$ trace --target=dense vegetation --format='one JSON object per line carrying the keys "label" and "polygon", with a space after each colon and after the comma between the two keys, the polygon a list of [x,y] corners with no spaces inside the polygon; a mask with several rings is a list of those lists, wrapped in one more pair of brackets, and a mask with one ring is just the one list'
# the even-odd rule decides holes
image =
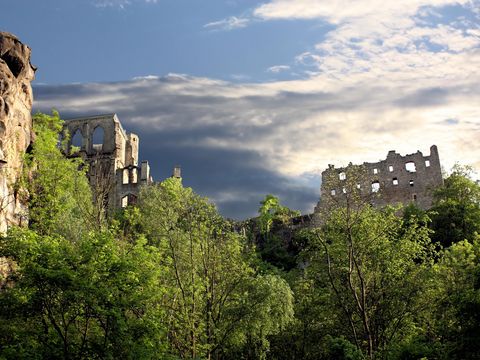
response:
{"label": "dense vegetation", "polygon": [[299,214],[281,205],[276,197],[269,195],[262,201],[258,218],[243,227],[223,219],[208,200],[183,187],[180,179],[172,178],[142,189],[137,205],[108,216],[94,203],[81,160],[65,158],[56,141],[62,126],[58,113],[51,116],[37,114],[33,120],[37,136],[32,152],[26,156],[23,189],[30,202],[30,228],[13,228],[0,239],[0,255],[14,261],[15,266],[8,279],[1,279],[0,300],[0,359],[480,359],[480,252],[480,186],[469,178],[468,169],[457,167],[436,192],[433,210],[425,212],[412,205],[403,210],[398,208],[373,209],[357,190],[356,185],[363,169],[353,167],[344,184],[346,196],[340,201],[326,198],[321,228],[292,231],[292,221]]}

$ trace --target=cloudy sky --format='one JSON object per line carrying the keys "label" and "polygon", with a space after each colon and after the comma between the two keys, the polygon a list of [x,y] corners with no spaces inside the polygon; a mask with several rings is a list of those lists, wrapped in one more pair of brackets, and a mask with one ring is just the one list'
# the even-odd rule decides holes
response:
{"label": "cloudy sky", "polygon": [[0,3],[0,30],[13,32],[33,49],[33,62],[38,68],[34,89],[35,108],[44,111],[56,107],[64,118],[102,113],[117,113],[126,130],[141,135],[141,158],[150,160],[155,179],[167,178],[175,164],[181,164],[185,183],[214,200],[224,215],[240,218],[255,215],[260,200],[269,192],[279,196],[284,203],[305,213],[311,212],[319,197],[320,173],[329,164],[344,165],[349,162],[378,161],[393,149],[403,154],[421,151],[428,155],[430,144],[438,145],[442,164],[447,171],[455,162],[480,167],[480,0],[204,0],[14,0]]}

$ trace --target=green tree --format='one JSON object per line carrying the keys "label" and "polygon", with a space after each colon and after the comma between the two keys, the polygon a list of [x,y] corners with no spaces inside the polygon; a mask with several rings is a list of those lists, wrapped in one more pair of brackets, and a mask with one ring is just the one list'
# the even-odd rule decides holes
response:
{"label": "green tree", "polygon": [[457,165],[453,168],[452,172],[444,181],[444,185],[435,191],[435,198],[431,213],[432,223],[432,227],[435,232],[432,239],[445,247],[447,247],[454,243],[464,240],[471,242],[480,231],[480,185],[471,179],[472,169],[468,167],[464,167]]}
{"label": "green tree", "polygon": [[454,244],[447,248],[439,262],[435,265],[436,291],[436,301],[433,305],[434,322],[429,324],[432,334],[431,338],[443,344],[447,355],[446,358],[453,359],[480,359],[480,348],[478,341],[480,334],[480,238],[478,234],[472,243],[465,240]]}
{"label": "green tree", "polygon": [[162,303],[167,310],[165,321],[168,327],[168,334],[173,353],[185,358],[223,358],[231,356],[244,356],[246,349],[259,356],[268,349],[268,336],[281,330],[292,319],[292,294],[285,281],[275,276],[260,276],[248,263],[252,256],[243,237],[234,232],[231,224],[221,218],[212,204],[194,193],[190,188],[183,188],[180,179],[171,178],[158,185],[144,188],[139,196],[140,223],[151,244],[159,248],[161,255],[159,260],[165,269],[162,280],[167,290]]}
{"label": "green tree", "polygon": [[[430,230],[424,223],[428,220],[411,218],[407,224],[396,214],[398,210],[393,208],[375,209],[369,205],[369,195],[365,195],[357,185],[362,183],[362,168],[350,170],[341,184],[331,184],[330,187],[343,189],[341,193],[322,200],[324,205],[323,226],[311,232],[310,246],[306,250],[304,255],[308,264],[305,270],[307,278],[312,279],[318,287],[328,293],[331,301],[334,305],[331,310],[339,320],[338,329],[359,349],[363,350],[369,358],[374,358],[387,350],[391,344],[401,341],[412,325],[413,315],[423,307],[421,294],[428,279],[433,251],[429,237]],[[330,181],[339,181],[337,176]]]}
{"label": "green tree", "polygon": [[158,305],[163,290],[159,284],[161,270],[157,263],[157,249],[147,245],[144,239],[138,238],[134,245],[118,241],[111,231],[93,233],[72,241],[56,235],[41,235],[28,229],[15,229],[0,240],[0,256],[7,256],[15,261],[16,270],[9,275],[15,285],[0,291],[0,357],[8,359],[84,359],[101,358],[144,359],[161,358],[166,341],[165,333],[161,323],[161,310]]}
{"label": "green tree", "polygon": [[292,220],[301,214],[297,211],[292,210],[281,204],[278,198],[272,195],[266,195],[265,199],[260,202],[261,205],[258,211],[259,215],[257,218],[258,231],[256,227],[252,232],[255,238],[255,242],[259,247],[262,260],[282,270],[292,270],[297,264],[296,256],[298,253],[298,249],[295,242],[297,235],[293,228]]}
{"label": "green tree", "polygon": [[67,158],[62,152],[58,143],[63,123],[59,116],[58,112],[54,111],[52,115],[38,113],[33,116],[33,129],[35,133],[35,140],[31,152],[27,153],[25,159],[23,188],[27,190],[26,195],[29,199],[29,215],[30,227],[41,234],[60,233],[73,240],[84,236],[92,226],[98,227],[94,220],[91,191],[86,176],[86,167],[80,158]]}

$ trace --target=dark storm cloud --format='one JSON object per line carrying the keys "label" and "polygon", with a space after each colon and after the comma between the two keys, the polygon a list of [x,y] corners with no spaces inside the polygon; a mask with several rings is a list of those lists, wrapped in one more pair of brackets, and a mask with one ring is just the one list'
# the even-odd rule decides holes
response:
{"label": "dark storm cloud", "polygon": [[[170,176],[174,165],[181,164],[185,184],[194,188],[197,192],[214,200],[224,215],[237,218],[255,215],[260,200],[268,193],[276,194],[288,206],[306,213],[311,212],[319,197],[320,173],[330,163],[337,164],[375,160],[392,148],[406,152],[428,147],[434,142],[441,148],[450,144],[451,133],[445,133],[441,125],[435,115],[418,117],[421,111],[445,105],[459,96],[468,96],[476,84],[465,87],[416,87],[402,90],[377,84],[332,87],[330,92],[313,86],[314,80],[298,83],[234,84],[223,81],[172,74],[162,78],[146,77],[123,82],[75,84],[50,86],[44,85],[34,87],[35,109],[48,113],[53,107],[65,118],[116,112],[125,129],[140,136],[140,157],[150,162],[154,178],[160,180]],[[428,131],[429,139],[423,136]],[[395,144],[388,143],[394,138]]]}
{"label": "dark storm cloud", "polygon": [[[68,118],[116,111],[125,129],[140,136],[140,157],[149,161],[156,181],[170,176],[174,165],[181,165],[185,185],[193,187],[197,192],[212,199],[225,216],[239,218],[254,216],[263,197],[270,193],[280,197],[287,206],[310,213],[318,199],[318,186],[304,185],[269,168],[262,156],[256,150],[221,148],[205,145],[206,139],[238,139],[246,138],[250,141],[262,141],[263,137],[277,127],[292,120],[286,112],[273,123],[260,126],[249,123],[242,112],[254,108],[268,110],[284,105],[288,94],[281,94],[278,99],[269,99],[263,96],[255,96],[238,99],[204,94],[184,94],[172,93],[162,87],[172,84],[181,84],[182,80],[174,78],[132,82],[103,84],[79,84],[56,86],[38,86],[34,88],[36,102],[34,109],[49,113],[51,107],[57,108],[63,118]],[[296,97],[295,102],[302,100]]]}

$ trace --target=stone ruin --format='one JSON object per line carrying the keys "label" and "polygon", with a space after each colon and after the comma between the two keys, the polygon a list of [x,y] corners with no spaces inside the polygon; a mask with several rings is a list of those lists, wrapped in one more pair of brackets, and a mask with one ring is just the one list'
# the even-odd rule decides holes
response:
{"label": "stone ruin", "polygon": [[22,172],[23,157],[32,141],[33,136],[31,112],[33,99],[31,82],[34,78],[36,68],[30,64],[31,51],[29,47],[18,40],[14,35],[4,32],[0,32],[0,232],[5,232],[10,225],[21,225],[27,222],[27,200],[25,196],[20,196],[21,192],[18,185]]}
{"label": "stone ruin", "polygon": [[127,133],[123,128],[116,114],[106,114],[65,120],[64,129],[68,131],[70,136],[67,146],[70,156],[81,156],[89,167],[88,173],[89,181],[96,199],[102,199],[104,208],[111,210],[124,207],[135,203],[141,186],[153,183],[148,161],[143,161],[139,164],[138,156],[139,146],[139,137],[132,133]]}
{"label": "stone ruin", "polygon": [[[420,151],[403,156],[393,150],[389,152],[385,160],[374,163],[362,163],[367,175],[362,184],[357,185],[364,196],[369,198],[371,205],[378,207],[400,204],[407,205],[412,203],[425,210],[431,207],[433,199],[433,190],[443,184],[442,172],[437,147],[433,144],[430,148],[430,155],[424,156]],[[313,214],[318,214],[322,206],[322,198],[333,197],[341,197],[344,190],[341,185],[346,176],[347,167],[337,168],[333,165],[329,165],[327,169],[322,172],[322,179],[337,178],[336,188],[332,188],[327,182],[322,181],[320,200]]]}

